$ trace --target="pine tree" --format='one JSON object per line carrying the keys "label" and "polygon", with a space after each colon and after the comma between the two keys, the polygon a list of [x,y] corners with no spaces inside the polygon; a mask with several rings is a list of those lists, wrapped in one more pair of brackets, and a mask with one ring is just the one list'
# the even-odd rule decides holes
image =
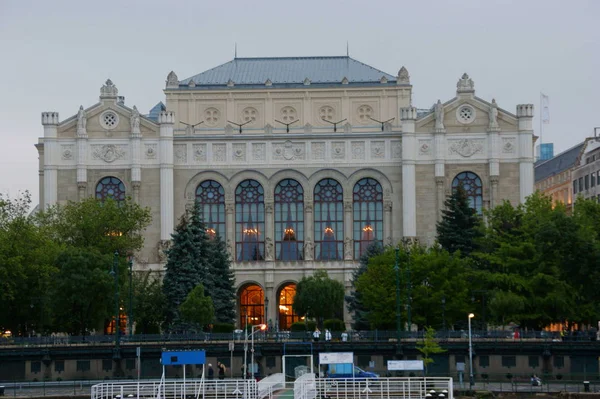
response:
{"label": "pine tree", "polygon": [[348,311],[353,315],[353,321],[352,328],[355,330],[370,330],[370,325],[367,317],[368,313],[368,309],[364,306],[362,299],[361,292],[356,290],[356,282],[363,273],[367,271],[369,259],[372,257],[380,255],[384,252],[384,250],[380,242],[374,242],[369,245],[361,256],[359,266],[353,273],[352,286],[352,290],[350,295],[345,296],[345,300],[347,304]]}
{"label": "pine tree", "polygon": [[451,254],[459,250],[463,256],[467,256],[477,247],[476,240],[481,236],[480,225],[480,219],[475,210],[470,206],[466,192],[461,184],[459,185],[448,198],[445,202],[445,208],[442,212],[443,214],[442,219],[437,225],[438,243]]}
{"label": "pine tree", "polygon": [[204,282],[209,274],[207,265],[208,253],[208,239],[203,222],[200,217],[200,208],[196,205],[189,216],[184,215],[172,235],[172,247],[166,252],[167,258],[166,271],[163,282],[163,289],[166,299],[165,325],[168,330],[180,330],[185,328],[180,318],[179,308],[191,291],[199,284]]}
{"label": "pine tree", "polygon": [[235,319],[235,301],[234,274],[231,268],[231,261],[224,242],[217,233],[209,242],[209,254],[208,273],[205,280],[206,295],[211,296],[214,306],[216,322],[227,323],[234,323]]}

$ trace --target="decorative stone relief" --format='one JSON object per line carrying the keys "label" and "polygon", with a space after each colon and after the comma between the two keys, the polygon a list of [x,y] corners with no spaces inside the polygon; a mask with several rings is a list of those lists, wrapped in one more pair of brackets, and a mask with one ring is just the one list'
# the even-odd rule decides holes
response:
{"label": "decorative stone relief", "polygon": [[235,161],[242,162],[246,161],[246,144],[244,143],[237,143],[233,144],[233,160]]}
{"label": "decorative stone relief", "polygon": [[307,122],[304,126],[304,132],[307,133],[312,133],[312,125],[308,123]]}
{"label": "decorative stone relief", "polygon": [[264,128],[264,131],[266,135],[271,135],[273,132],[273,126],[270,124],[266,124]]}
{"label": "decorative stone relief", "polygon": [[371,158],[376,159],[381,159],[385,158],[385,142],[383,141],[373,141],[371,144]]}
{"label": "decorative stone relief", "polygon": [[218,144],[214,144],[212,145],[213,155],[213,160],[219,162],[224,162],[226,159],[226,146],[223,142]]}
{"label": "decorative stone relief", "polygon": [[298,118],[296,109],[290,106],[287,106],[282,108],[280,112],[280,116],[281,120],[285,123],[291,123],[297,120]]}
{"label": "decorative stone relief", "polygon": [[254,161],[264,161],[266,158],[266,145],[263,143],[253,143],[252,146],[252,156]]}
{"label": "decorative stone relief", "polygon": [[346,237],[344,241],[344,259],[347,260],[352,260],[353,258],[353,241],[350,237]]}
{"label": "decorative stone relief", "polygon": [[177,164],[186,164],[187,162],[187,145],[185,144],[176,144],[172,147],[174,148],[174,163]]}
{"label": "decorative stone relief", "polygon": [[257,109],[253,107],[247,107],[242,110],[241,119],[241,123],[246,123],[250,126],[254,125],[257,119],[259,114]]}
{"label": "decorative stone relief", "polygon": [[474,83],[472,79],[470,79],[467,73],[464,73],[461,78],[457,83],[457,92],[470,92],[474,91]]}
{"label": "decorative stone relief", "polygon": [[304,260],[313,260],[314,250],[312,239],[310,237],[305,240],[304,247]]}
{"label": "decorative stone relief", "polygon": [[166,262],[167,258],[167,256],[166,251],[170,248],[171,242],[170,240],[160,240],[157,245],[157,256],[160,263]]}
{"label": "decorative stone relief", "polygon": [[476,114],[475,108],[469,105],[463,105],[459,107],[458,106],[456,113],[456,120],[462,124],[469,124],[473,122],[475,120]]}
{"label": "decorative stone relief", "polygon": [[284,143],[277,143],[273,144],[274,151],[273,154],[273,159],[276,160],[289,160],[287,161],[296,160],[304,160],[305,156],[304,143],[293,143],[289,140]]}
{"label": "decorative stone relief", "polygon": [[422,155],[429,155],[431,152],[431,140],[419,140],[419,153]]}
{"label": "decorative stone relief", "polygon": [[61,145],[61,159],[64,160],[72,160],[74,157],[74,146],[72,145]]}
{"label": "decorative stone relief", "polygon": [[454,140],[449,142],[449,154],[457,153],[463,157],[470,157],[477,153],[481,153],[483,150],[483,140],[462,139],[460,140]]}
{"label": "decorative stone relief", "polygon": [[393,211],[392,210],[392,201],[386,200],[388,201],[384,201],[384,211],[389,212]]}
{"label": "decorative stone relief", "polygon": [[393,159],[401,159],[402,157],[402,151],[401,142],[397,140],[391,142],[392,156]]}
{"label": "decorative stone relief", "polygon": [[207,126],[211,126],[212,127],[216,126],[219,122],[220,118],[220,111],[217,109],[213,107],[209,108],[207,108],[204,112],[204,121]]}
{"label": "decorative stone relief", "polygon": [[157,144],[145,144],[145,149],[144,151],[146,159],[155,159],[157,156]]}
{"label": "decorative stone relief", "polygon": [[125,155],[126,146],[122,145],[116,146],[118,145],[91,145],[92,155],[92,159],[100,159],[107,163],[111,163],[117,160],[124,159]]}
{"label": "decorative stone relief", "polygon": [[335,117],[335,111],[333,107],[329,106],[324,106],[319,109],[319,119],[322,120],[324,119],[332,122]]}
{"label": "decorative stone relief", "polygon": [[306,202],[305,205],[305,209],[304,207],[305,213],[312,213],[313,211],[313,203],[311,202]]}
{"label": "decorative stone relief", "polygon": [[205,144],[193,144],[193,158],[195,162],[206,162],[207,158],[207,145]]}
{"label": "decorative stone relief", "polygon": [[371,123],[373,121],[369,118],[372,118],[374,113],[373,109],[370,105],[362,104],[364,105],[360,105],[357,109],[356,117],[358,122],[363,125]]}
{"label": "decorative stone relief", "polygon": [[324,160],[325,158],[325,143],[323,142],[313,142],[312,144],[311,142],[311,147],[312,159],[315,160]]}
{"label": "decorative stone relief", "polygon": [[119,118],[118,116],[114,111],[110,110],[105,110],[99,117],[99,122],[103,129],[110,130],[117,128],[119,122]]}
{"label": "decorative stone relief", "polygon": [[265,260],[268,261],[272,261],[273,259],[274,249],[273,251],[274,244],[273,246],[273,241],[270,237],[266,237],[265,240]]}
{"label": "decorative stone relief", "polygon": [[410,78],[409,74],[407,70],[404,66],[402,66],[398,73],[397,80],[398,84],[399,83],[407,84],[410,83]]}
{"label": "decorative stone relief", "polygon": [[506,154],[514,154],[516,151],[515,139],[513,138],[503,138],[502,141],[503,143],[502,148],[502,152]]}
{"label": "decorative stone relief", "polygon": [[332,142],[332,158],[335,159],[344,159],[345,157],[345,142]]}
{"label": "decorative stone relief", "polygon": [[344,202],[344,210],[350,212],[354,211],[353,210],[353,202],[349,200],[345,201]]}
{"label": "decorative stone relief", "polygon": [[352,145],[352,159],[359,160],[365,159],[365,142],[352,142],[351,147]]}

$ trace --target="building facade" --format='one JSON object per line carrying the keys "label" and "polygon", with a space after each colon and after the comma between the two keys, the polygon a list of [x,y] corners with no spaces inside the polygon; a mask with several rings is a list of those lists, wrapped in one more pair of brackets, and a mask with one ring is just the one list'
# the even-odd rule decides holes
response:
{"label": "building facade", "polygon": [[572,172],[572,193],[575,198],[579,196],[588,199],[594,199],[600,202],[600,139],[594,138],[588,138],[585,142],[582,149],[581,155],[576,163]]}
{"label": "building facade", "polygon": [[145,233],[145,246],[135,257],[136,270],[164,270],[165,254],[176,221],[198,200],[210,233],[222,236],[232,257],[238,291],[239,324],[248,314],[253,324],[270,321],[282,330],[298,319],[291,307],[296,282],[318,269],[326,269],[330,276],[343,282],[348,291],[361,252],[374,241],[391,246],[408,237],[432,245],[445,199],[458,184],[463,184],[476,211],[507,201],[518,203],[534,191],[532,104],[517,105],[514,114],[475,96],[474,82],[466,73],[457,81],[455,95],[424,110],[413,107],[410,75],[403,66],[394,77],[348,57],[303,57],[297,58],[239,58],[181,81],[173,71],[167,77],[164,100],[146,116],[124,104],[110,79],[100,90],[100,101],[61,121],[57,112],[42,112],[43,135],[37,146],[40,157],[40,206],[93,196],[119,198],[129,197],[152,210],[153,221]]}

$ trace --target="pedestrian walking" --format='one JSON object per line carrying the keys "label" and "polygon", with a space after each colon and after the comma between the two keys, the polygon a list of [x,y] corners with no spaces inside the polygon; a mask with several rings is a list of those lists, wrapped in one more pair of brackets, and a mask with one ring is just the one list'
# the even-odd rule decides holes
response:
{"label": "pedestrian walking", "polygon": [[326,329],[325,334],[325,340],[327,341],[331,341],[332,337],[332,335],[329,329]]}
{"label": "pedestrian walking", "polygon": [[226,366],[222,363],[220,362],[219,361],[217,365],[218,369],[218,374],[219,380],[223,380],[225,377],[226,370]]}
{"label": "pedestrian walking", "polygon": [[313,338],[314,342],[318,342],[320,337],[320,332],[318,328],[317,327],[313,333]]}
{"label": "pedestrian walking", "polygon": [[214,378],[214,370],[212,364],[209,363],[208,366],[208,379],[212,381]]}

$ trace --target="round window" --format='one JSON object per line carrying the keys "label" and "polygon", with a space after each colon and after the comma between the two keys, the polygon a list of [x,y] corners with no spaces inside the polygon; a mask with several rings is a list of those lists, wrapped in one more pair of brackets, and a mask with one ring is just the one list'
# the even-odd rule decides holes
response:
{"label": "round window", "polygon": [[113,111],[109,110],[104,112],[100,115],[100,123],[103,128],[109,130],[116,128],[119,122],[119,118],[118,115]]}
{"label": "round window", "polygon": [[468,105],[463,105],[457,109],[456,117],[459,122],[465,124],[469,124],[473,122],[475,118],[475,109],[472,107]]}

